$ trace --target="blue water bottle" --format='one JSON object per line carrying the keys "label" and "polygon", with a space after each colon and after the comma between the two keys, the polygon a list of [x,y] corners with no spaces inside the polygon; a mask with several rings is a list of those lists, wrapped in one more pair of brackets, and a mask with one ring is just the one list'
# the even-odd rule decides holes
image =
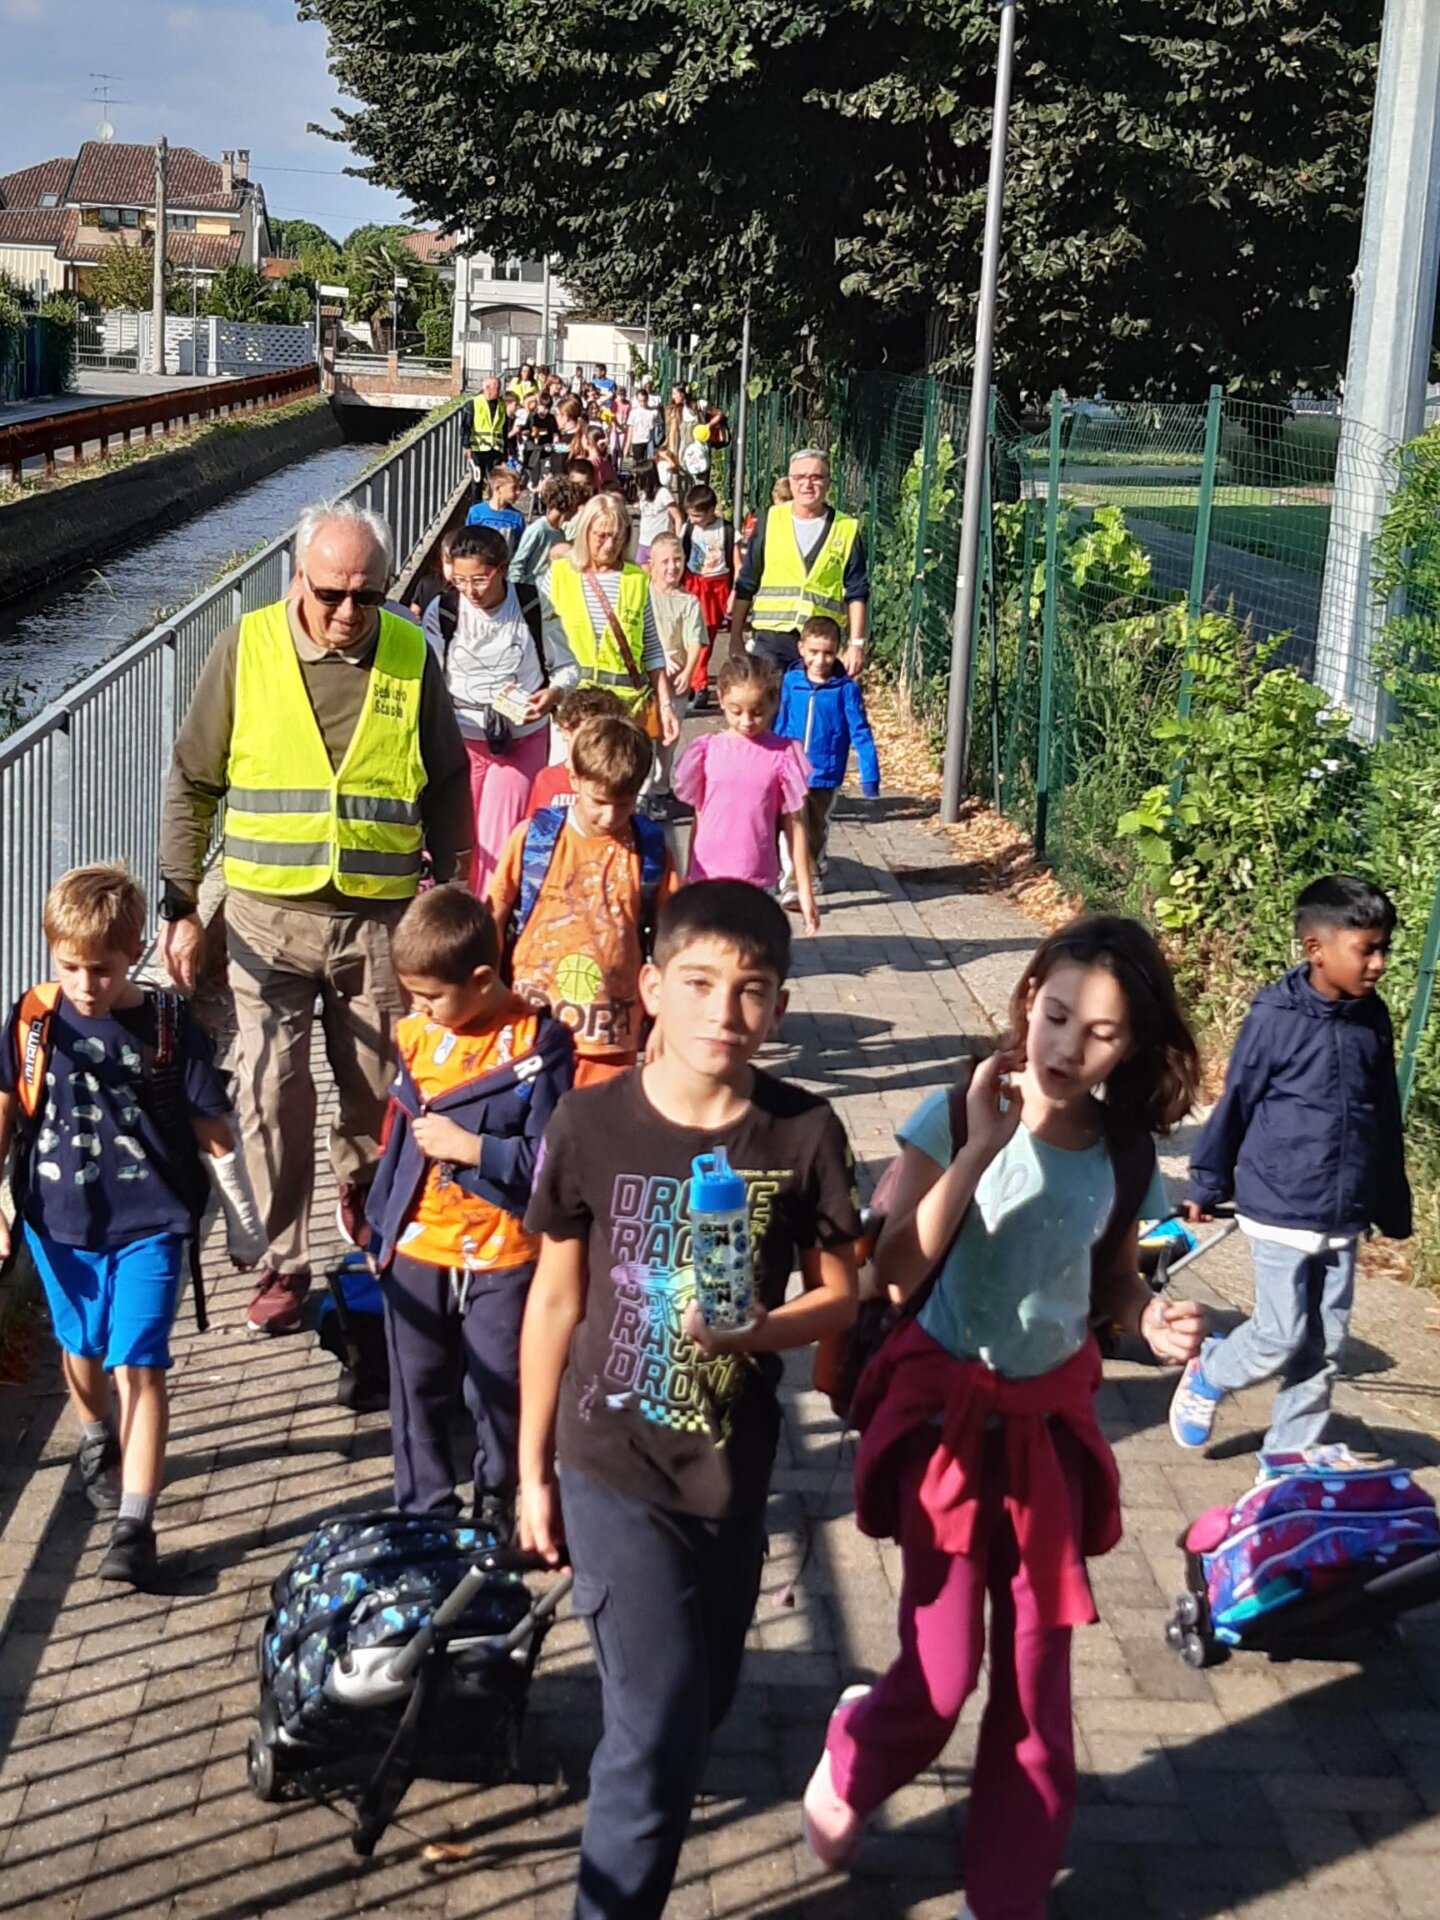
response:
{"label": "blue water bottle", "polygon": [[725,1149],[719,1146],[713,1153],[699,1155],[693,1159],[690,1207],[693,1264],[697,1296],[705,1319],[711,1328],[738,1331],[753,1325],[755,1282],[744,1177],[731,1169]]}

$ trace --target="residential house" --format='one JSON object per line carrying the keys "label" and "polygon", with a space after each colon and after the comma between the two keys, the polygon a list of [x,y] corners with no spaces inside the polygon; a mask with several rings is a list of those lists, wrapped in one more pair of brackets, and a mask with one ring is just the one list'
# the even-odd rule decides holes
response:
{"label": "residential house", "polygon": [[[0,177],[0,269],[38,294],[70,290],[84,291],[103,248],[116,242],[136,246],[152,242],[155,227],[154,150],[149,144],[87,141],[74,159],[54,159]],[[187,147],[171,147],[167,159],[166,258],[183,273],[193,270],[203,281],[234,264],[257,266],[271,250],[263,188],[249,176],[249,150],[224,151],[218,163]]]}
{"label": "residential house", "polygon": [[513,371],[525,360],[567,367],[603,362],[624,381],[631,365],[631,350],[643,351],[645,328],[581,317],[562,283],[538,260],[456,253],[455,258],[455,331],[453,353],[464,358],[466,385],[473,387],[488,373]]}

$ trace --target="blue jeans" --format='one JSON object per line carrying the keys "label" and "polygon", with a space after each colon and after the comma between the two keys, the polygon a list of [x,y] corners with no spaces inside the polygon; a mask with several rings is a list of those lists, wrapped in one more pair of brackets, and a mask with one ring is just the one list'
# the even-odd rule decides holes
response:
{"label": "blue jeans", "polygon": [[1203,1372],[1208,1383],[1229,1393],[1280,1375],[1265,1451],[1294,1451],[1321,1443],[1328,1420],[1331,1397],[1353,1305],[1357,1243],[1311,1255],[1276,1242],[1250,1238],[1255,1270],[1255,1308],[1252,1317],[1207,1353]]}

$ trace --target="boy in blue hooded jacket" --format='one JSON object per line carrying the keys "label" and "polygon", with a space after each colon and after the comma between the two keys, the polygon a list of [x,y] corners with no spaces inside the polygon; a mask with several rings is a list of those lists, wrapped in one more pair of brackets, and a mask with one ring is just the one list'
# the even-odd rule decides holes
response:
{"label": "boy in blue hooded jacket", "polygon": [[[774,732],[801,743],[811,766],[809,788],[802,818],[817,888],[826,871],[830,812],[846,774],[851,746],[856,749],[864,797],[877,798],[881,787],[877,753],[860,686],[840,665],[841,635],[837,621],[827,616],[814,616],[800,629],[798,662],[785,673]],[[799,902],[785,840],[781,840],[781,905],[792,906]]]}
{"label": "boy in blue hooded jacket", "polygon": [[1193,1152],[1186,1219],[1208,1220],[1216,1206],[1232,1198],[1255,1262],[1255,1312],[1227,1338],[1212,1338],[1183,1372],[1169,1411],[1172,1434],[1182,1447],[1204,1447],[1223,1395],[1280,1375],[1264,1452],[1294,1454],[1322,1441],[1353,1302],[1357,1241],[1372,1225],[1393,1238],[1409,1236],[1412,1222],[1390,1016],[1378,993],[1396,917],[1390,898],[1366,880],[1335,874],[1307,886],[1296,904],[1295,931],[1306,960],[1257,995],[1235,1045],[1222,1094]]}
{"label": "boy in blue hooded jacket", "polygon": [[508,1538],[513,1520],[518,1429],[519,1332],[539,1241],[523,1227],[541,1138],[557,1102],[573,1083],[573,1045],[567,1028],[514,995],[501,979],[499,941],[491,910],[464,887],[450,885],[419,895],[397,925],[392,942],[395,969],[413,1008],[396,1030],[400,1064],[392,1091],[381,1162],[367,1204],[371,1253],[379,1269],[389,1350],[396,1505],[404,1512],[459,1516],[449,1432],[459,1388],[475,1425],[473,1518]]}

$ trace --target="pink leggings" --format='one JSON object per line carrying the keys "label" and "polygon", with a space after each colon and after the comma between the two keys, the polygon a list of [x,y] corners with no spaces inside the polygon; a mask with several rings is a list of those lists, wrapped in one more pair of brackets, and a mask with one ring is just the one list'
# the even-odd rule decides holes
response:
{"label": "pink leggings", "polygon": [[470,783],[476,822],[476,842],[471,874],[472,891],[483,898],[511,832],[525,816],[534,781],[548,763],[549,726],[516,741],[510,754],[498,757],[491,754],[484,741],[468,737],[465,742],[470,763]]}
{"label": "pink leggings", "polygon": [[[868,1695],[834,1715],[827,1739],[834,1785],[846,1804],[867,1814],[938,1759],[977,1680],[985,1645],[984,1604],[988,1590],[991,1610],[990,1689],[981,1724],[966,1821],[964,1882],[967,1904],[977,1920],[1043,1920],[1048,1890],[1062,1864],[1075,1804],[1076,1778],[1071,1714],[1070,1629],[1043,1627],[1003,1503],[1004,1469],[998,1446],[987,1446],[979,1535],[972,1556],[953,1557],[928,1544],[918,1523],[901,1542],[904,1574],[900,1606],[898,1659]],[[1078,1512],[1078,1474],[1070,1471],[1071,1485]],[[918,1502],[911,1498],[906,1509],[919,1517]]]}

